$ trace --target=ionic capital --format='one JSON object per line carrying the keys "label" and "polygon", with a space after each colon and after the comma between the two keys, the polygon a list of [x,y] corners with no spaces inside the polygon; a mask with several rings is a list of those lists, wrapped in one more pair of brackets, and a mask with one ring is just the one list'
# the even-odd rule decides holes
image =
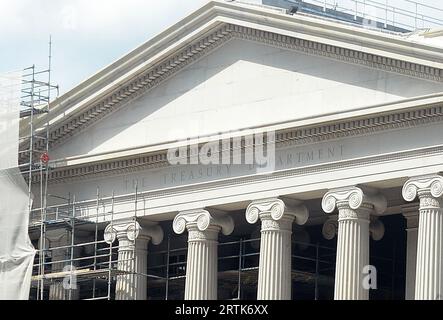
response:
{"label": "ionic capital", "polygon": [[[404,185],[402,191],[403,198],[407,201],[413,201],[418,195],[420,201],[424,198],[431,198],[438,199],[443,196],[443,177],[439,175],[428,175],[415,177],[410,178]],[[437,202],[435,205],[439,205]]]}
{"label": "ionic capital", "polygon": [[291,223],[295,220],[296,224],[301,225],[305,224],[309,217],[308,209],[297,200],[287,199],[283,200],[279,198],[267,198],[269,199],[255,200],[249,204],[246,210],[246,219],[251,225],[257,222],[260,217],[261,221],[266,220],[281,221],[286,220]]}
{"label": "ionic capital", "polygon": [[369,188],[362,188],[354,186],[330,190],[323,196],[322,203],[322,209],[327,213],[332,213],[336,208],[339,209],[339,220],[344,219],[357,219],[362,218],[369,219],[370,213],[380,215],[387,209],[387,201],[385,197],[374,190]]}
{"label": "ionic capital", "polygon": [[[332,240],[336,236],[338,232],[338,215],[333,215],[327,219],[324,223],[322,229],[322,233],[324,238],[328,240]],[[372,216],[370,219],[369,229],[371,237],[375,241],[381,240],[383,237],[385,232],[385,228],[383,222],[379,220],[377,216]]]}
{"label": "ionic capital", "polygon": [[152,241],[152,243],[156,245],[161,243],[163,239],[164,234],[162,229],[158,224],[144,225],[142,227],[138,221],[131,220],[127,220],[123,221],[119,221],[111,223],[105,228],[104,235],[104,239],[107,243],[112,244],[117,238],[118,241],[123,243],[134,244],[136,240],[141,240]]}
{"label": "ionic capital", "polygon": [[[71,237],[68,230],[64,228],[60,228],[62,229],[57,229],[47,230],[44,235],[44,238],[40,238],[38,245],[39,249],[43,249],[43,242],[44,244],[44,249],[49,250],[52,257],[52,261],[56,261],[65,260],[66,255],[70,255],[70,248],[68,247],[71,243]],[[76,252],[78,247],[74,247],[74,252]],[[56,266],[52,264],[52,268],[56,269]]]}
{"label": "ionic capital", "polygon": [[231,234],[234,228],[234,223],[232,217],[217,210],[211,210],[211,213],[204,209],[196,209],[194,210],[189,210],[183,211],[176,215],[173,221],[173,229],[175,233],[180,234],[184,232],[187,229],[189,233],[188,240],[216,240],[219,230],[225,235]]}
{"label": "ionic capital", "polygon": [[337,215],[333,215],[326,220],[323,225],[322,230],[323,237],[328,240],[332,240],[336,235],[338,231],[338,217]]}
{"label": "ionic capital", "polygon": [[[50,247],[55,247],[68,245],[70,243],[69,238],[69,233],[67,229],[61,228],[63,229],[57,229],[49,230],[45,232],[45,238],[49,243]],[[48,244],[45,245],[48,246]]]}

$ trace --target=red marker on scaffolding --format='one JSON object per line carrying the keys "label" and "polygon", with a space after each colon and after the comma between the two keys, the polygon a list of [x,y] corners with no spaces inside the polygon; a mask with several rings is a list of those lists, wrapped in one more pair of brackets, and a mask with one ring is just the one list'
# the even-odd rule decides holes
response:
{"label": "red marker on scaffolding", "polygon": [[50,159],[48,153],[44,152],[46,153],[43,153],[40,157],[41,162],[47,164]]}

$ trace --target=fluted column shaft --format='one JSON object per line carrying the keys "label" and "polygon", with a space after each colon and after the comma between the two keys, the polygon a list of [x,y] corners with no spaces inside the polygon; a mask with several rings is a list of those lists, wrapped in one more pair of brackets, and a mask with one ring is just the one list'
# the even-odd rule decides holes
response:
{"label": "fluted column shaft", "polygon": [[155,244],[160,244],[163,238],[163,230],[157,225],[142,226],[136,221],[119,221],[108,225],[104,234],[105,241],[110,244],[118,238],[118,270],[124,273],[117,276],[115,292],[115,300],[147,300],[147,263],[148,245],[151,240]]}
{"label": "fluted column shaft", "polygon": [[226,235],[232,233],[234,225],[232,218],[219,212],[215,214],[203,209],[197,209],[180,212],[175,218],[173,224],[174,231],[179,234],[183,233],[186,229],[188,232],[188,249],[186,269],[185,294],[185,300],[217,300],[218,255],[218,235],[221,230]]}
{"label": "fluted column shaft", "polygon": [[367,300],[369,297],[368,290],[364,289],[362,285],[363,267],[369,264],[369,225],[370,221],[369,216],[371,208],[367,208],[356,210],[350,209],[348,205],[342,203],[338,205],[339,214],[338,225],[338,236],[336,261],[334,300]]}
{"label": "fluted column shaft", "polygon": [[115,292],[115,300],[146,300],[147,296],[147,279],[146,275],[147,271],[147,259],[149,238],[142,239],[138,239],[135,241],[129,241],[126,239],[119,237],[118,261],[118,270],[126,272],[128,274],[118,275],[117,278]]}
{"label": "fluted column shaft", "polygon": [[270,215],[261,215],[261,234],[260,253],[257,300],[291,300],[291,239],[293,218],[276,221],[272,219]]}
{"label": "fluted column shaft", "polygon": [[[347,187],[329,191],[324,196],[322,202],[322,208],[327,213],[332,213],[337,207],[338,211],[338,234],[336,260],[335,281],[334,300],[369,300],[369,288],[363,286],[364,268],[369,265],[369,251],[370,231],[375,240],[380,240],[384,233],[384,226],[378,219],[371,219],[371,214],[380,214],[385,211],[387,204],[386,199],[380,194],[373,189],[354,187]],[[334,235],[334,231],[335,219],[332,218],[329,224],[323,227],[323,232],[330,240]]]}
{"label": "fluted column shaft", "polygon": [[[72,283],[69,281],[64,281],[66,278],[62,278],[50,284],[49,289],[49,300],[77,300],[79,297],[79,291],[77,283]],[[65,260],[71,259],[71,250],[70,246],[65,248],[55,249],[51,249],[51,258],[52,262],[51,267],[51,272],[54,273],[69,271],[70,267],[67,271],[64,266],[70,266],[70,262]],[[46,231],[46,242],[50,248],[54,248],[68,246],[71,244],[69,233],[66,229],[59,229],[55,230]],[[78,248],[74,248],[74,259],[78,254]],[[64,288],[70,285],[72,289]],[[71,279],[75,281],[75,277]],[[65,280],[71,280],[70,278]]]}
{"label": "fluted column shaft", "polygon": [[407,181],[403,188],[403,197],[408,201],[414,200],[418,194],[419,202],[419,214],[416,269],[415,296],[416,300],[443,300],[443,197],[443,178],[438,175],[431,175],[412,178]]}
{"label": "fluted column shaft", "polygon": [[415,296],[416,300],[443,300],[443,287],[443,219],[442,208],[443,202],[441,198],[437,199],[425,194],[419,192],[420,200],[420,210],[418,231],[416,277],[416,288]]}
{"label": "fluted column shaft", "polygon": [[199,231],[196,224],[190,224],[187,228],[189,233],[188,238],[188,251],[186,271],[185,296],[185,300],[217,300],[217,285],[218,263],[218,249],[217,251],[219,227],[215,227],[209,228],[204,231]]}
{"label": "fluted column shaft", "polygon": [[57,281],[57,282],[52,283],[49,288],[49,300],[69,300],[68,291],[63,288],[63,282],[61,282]]}
{"label": "fluted column shaft", "polygon": [[274,198],[253,201],[248,207],[246,211],[246,218],[249,223],[254,223],[261,219],[261,229],[260,252],[257,297],[258,300],[291,300],[292,279],[291,275],[292,259],[291,244],[292,224],[295,219],[297,224],[304,224],[308,218],[308,212],[306,207],[299,204],[291,206],[286,205],[282,199]]}
{"label": "fluted column shaft", "polygon": [[[76,276],[70,278],[70,274],[66,274],[65,278],[58,281],[54,281],[49,288],[49,300],[79,300],[79,285],[76,283],[71,283],[71,280],[76,282]],[[56,263],[52,265],[52,272],[57,272],[70,271],[70,268],[66,270],[64,266],[70,266],[70,262],[68,261],[66,262]],[[59,253],[52,257],[53,261],[61,261],[65,260],[70,259],[69,253]],[[65,249],[59,249],[66,251],[66,252],[70,250],[69,248]],[[75,263],[73,266],[73,273],[75,270]],[[68,288],[65,288],[67,283]],[[72,289],[69,289],[70,285]]]}

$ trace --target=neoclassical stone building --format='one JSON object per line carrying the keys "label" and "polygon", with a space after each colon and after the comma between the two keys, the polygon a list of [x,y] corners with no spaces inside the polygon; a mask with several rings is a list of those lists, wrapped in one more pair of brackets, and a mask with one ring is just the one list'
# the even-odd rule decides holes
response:
{"label": "neoclassical stone building", "polygon": [[[36,247],[43,234],[46,248],[62,247],[61,254],[52,253],[46,273],[61,271],[68,252],[76,259],[77,279],[88,272],[97,271],[108,262],[96,250],[114,246],[113,267],[118,273],[106,279],[94,279],[94,289],[85,280],[69,291],[61,283],[46,277],[45,295],[53,299],[86,298],[86,291],[108,288],[115,299],[359,299],[441,299],[443,292],[443,176],[443,48],[394,32],[369,29],[303,13],[289,14],[283,9],[214,0],[102,70],[53,102],[50,113],[37,116],[36,129],[49,122],[50,138],[47,213],[55,222],[46,224],[45,233],[29,228]],[[73,209],[77,231],[60,222],[61,211]],[[377,288],[368,289],[364,284],[370,264],[377,270]],[[267,150],[265,167],[256,161],[259,148]],[[33,177],[35,199],[40,197],[39,173]],[[440,32],[425,34],[426,39],[442,37]],[[22,123],[22,133],[29,129]]]}

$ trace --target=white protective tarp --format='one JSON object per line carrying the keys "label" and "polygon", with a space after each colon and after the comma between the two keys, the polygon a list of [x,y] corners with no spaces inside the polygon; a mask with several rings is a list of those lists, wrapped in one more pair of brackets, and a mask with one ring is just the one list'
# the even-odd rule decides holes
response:
{"label": "white protective tarp", "polygon": [[29,208],[28,199],[28,187],[18,167],[18,146],[21,76],[21,72],[0,74],[0,300],[11,299],[28,299],[31,281],[33,263],[35,252],[28,235]]}

